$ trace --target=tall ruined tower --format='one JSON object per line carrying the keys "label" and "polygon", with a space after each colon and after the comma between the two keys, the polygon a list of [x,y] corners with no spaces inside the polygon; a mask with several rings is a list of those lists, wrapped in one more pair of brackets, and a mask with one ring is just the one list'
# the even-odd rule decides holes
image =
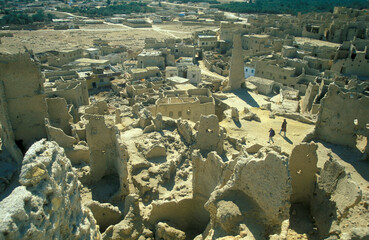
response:
{"label": "tall ruined tower", "polygon": [[242,86],[240,85],[245,82],[244,75],[244,69],[243,52],[241,40],[241,36],[238,34],[234,34],[233,39],[233,45],[231,63],[230,67],[229,84],[230,90],[238,89]]}

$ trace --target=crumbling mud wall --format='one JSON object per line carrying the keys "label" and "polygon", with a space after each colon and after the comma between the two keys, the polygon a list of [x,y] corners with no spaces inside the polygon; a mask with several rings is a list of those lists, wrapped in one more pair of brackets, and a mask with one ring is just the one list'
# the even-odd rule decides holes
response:
{"label": "crumbling mud wall", "polygon": [[287,158],[279,153],[267,148],[265,148],[259,151],[257,155],[248,157],[239,157],[229,180],[223,187],[215,189],[205,205],[210,214],[210,232],[204,232],[205,236],[216,238],[231,235],[239,235],[243,231],[247,231],[257,239],[272,233],[275,231],[278,232],[283,221],[289,218],[290,198],[292,189],[289,178]]}
{"label": "crumbling mud wall", "polygon": [[48,122],[48,120],[46,120],[46,127],[48,138],[48,140],[56,141],[58,144],[59,145],[65,149],[66,151],[73,147],[74,144],[77,144],[77,139],[66,134],[65,133],[62,129],[51,126]]}
{"label": "crumbling mud wall", "polygon": [[47,107],[48,111],[48,117],[51,125],[54,127],[62,129],[65,134],[70,136],[72,135],[71,130],[71,125],[69,125],[73,123],[73,118],[68,111],[67,104],[66,100],[63,98],[56,97],[58,98],[46,98]]}
{"label": "crumbling mud wall", "polygon": [[222,180],[223,171],[225,168],[225,164],[220,156],[215,153],[217,152],[210,152],[205,160],[197,149],[191,153],[191,158],[193,166],[193,193],[195,197],[203,198],[207,200],[218,184],[220,184]]}
{"label": "crumbling mud wall", "polygon": [[289,161],[289,169],[291,177],[292,187],[291,203],[302,203],[306,205],[309,205],[312,199],[315,186],[316,182],[316,175],[318,171],[317,165],[318,157],[316,152],[317,148],[317,144],[310,143],[312,144],[305,143],[297,145],[292,151]]}
{"label": "crumbling mud wall", "polygon": [[70,161],[66,157],[63,150],[54,142],[49,142],[45,140],[40,140],[29,149],[24,158],[21,173],[19,179],[21,186],[14,189],[12,193],[0,202],[0,239],[91,239],[99,239],[101,236],[98,228],[90,210],[81,205],[80,188],[78,179],[72,168]]}
{"label": "crumbling mud wall", "polygon": [[26,148],[30,147],[36,140],[46,137],[46,132],[44,122],[44,120],[47,115],[44,92],[43,94],[43,82],[41,73],[38,67],[28,54],[15,54],[17,55],[0,54],[0,80],[3,84],[5,96],[4,98],[7,104],[8,115],[14,132],[15,139]]}
{"label": "crumbling mud wall", "polygon": [[215,115],[201,115],[200,122],[199,121],[198,131],[195,136],[196,141],[195,146],[195,148],[199,148],[202,151],[216,151],[220,156],[223,152],[224,148],[223,144],[225,135],[224,130],[219,126],[219,122],[217,116]]}
{"label": "crumbling mud wall", "polygon": [[16,146],[15,142],[15,138],[10,119],[9,118],[6,99],[5,98],[4,86],[2,82],[0,80],[0,136],[2,147],[1,145],[0,153],[0,157],[6,150],[9,154],[11,158],[6,158],[2,157],[5,161],[5,158],[7,162],[11,162],[17,165],[20,165],[23,157],[21,152],[19,148]]}
{"label": "crumbling mud wall", "polygon": [[[330,156],[329,157],[320,173],[320,177],[316,185],[310,206],[311,210],[311,215],[313,216],[318,227],[318,232],[321,239],[331,236],[342,237],[339,239],[366,239],[369,235],[369,230],[367,224],[367,220],[369,216],[367,201],[364,196],[359,184],[352,180],[351,176],[346,170],[344,166],[335,159]],[[358,228],[362,228],[363,232],[363,238],[354,238],[350,237],[351,233],[355,232]]]}
{"label": "crumbling mud wall", "polygon": [[353,92],[343,92],[336,84],[330,84],[326,96],[321,101],[321,105],[315,130],[318,138],[331,143],[345,145],[352,147],[356,146],[357,135],[369,137],[369,118],[368,120],[369,112],[369,97],[359,93]]}
{"label": "crumbling mud wall", "polygon": [[89,104],[89,98],[87,85],[86,80],[68,80],[70,81],[56,83],[56,90],[48,90],[47,95],[49,97],[57,96],[60,97],[65,98],[68,103],[68,104],[72,104],[77,108],[80,106]]}
{"label": "crumbling mud wall", "polygon": [[315,98],[319,91],[319,85],[315,84],[309,83],[305,94],[301,101],[301,111],[302,113],[306,113],[310,112],[313,106],[313,102]]}
{"label": "crumbling mud wall", "polygon": [[112,122],[106,121],[104,115],[90,114],[85,114],[84,117],[88,121],[86,125],[86,137],[90,153],[89,164],[90,172],[86,182],[98,182],[103,177],[109,175],[114,175],[119,176],[119,190],[113,198],[117,200],[122,199],[128,192],[128,187],[127,178],[128,174],[127,169],[127,162],[129,157],[126,145],[121,141],[119,132],[114,125],[114,121]]}
{"label": "crumbling mud wall", "polygon": [[93,115],[89,114],[84,116],[88,121],[86,128],[86,133],[87,143],[89,144],[90,152],[90,156],[91,180],[95,182],[99,180],[104,176],[110,174],[117,174],[116,161],[117,163],[118,153],[114,142],[115,136],[115,131],[113,126],[108,126],[104,120],[104,115]]}
{"label": "crumbling mud wall", "polygon": [[316,228],[316,235],[317,239],[325,239],[329,238],[338,239],[364,239],[369,236],[369,229],[367,225],[367,221],[369,214],[367,200],[367,190],[360,184],[352,179],[351,175],[347,170],[331,152],[326,155],[319,155],[320,161],[325,161],[323,169],[318,170],[317,166],[318,160],[317,149],[318,145],[314,143],[303,143],[295,147],[292,151],[289,161],[289,168],[291,176],[292,188],[291,203],[294,206],[292,212],[296,217],[296,211],[301,211],[301,205],[309,212]]}
{"label": "crumbling mud wall", "polygon": [[0,80],[0,194],[4,192],[9,186],[14,178],[18,173],[22,160],[23,156],[21,151],[16,144],[14,135],[10,120],[8,114],[7,108],[7,104],[4,98],[5,96],[4,91],[3,84]]}

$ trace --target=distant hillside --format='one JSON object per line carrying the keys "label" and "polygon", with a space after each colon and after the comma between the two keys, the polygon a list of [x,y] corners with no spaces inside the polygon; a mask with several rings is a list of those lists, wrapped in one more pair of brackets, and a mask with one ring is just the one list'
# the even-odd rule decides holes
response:
{"label": "distant hillside", "polygon": [[369,0],[256,0],[256,3],[237,2],[233,2],[225,4],[214,5],[211,7],[217,8],[221,10],[226,11],[241,13],[282,13],[293,14],[295,15],[299,12],[305,13],[310,12],[333,12],[334,6],[341,6],[360,9],[369,8]]}

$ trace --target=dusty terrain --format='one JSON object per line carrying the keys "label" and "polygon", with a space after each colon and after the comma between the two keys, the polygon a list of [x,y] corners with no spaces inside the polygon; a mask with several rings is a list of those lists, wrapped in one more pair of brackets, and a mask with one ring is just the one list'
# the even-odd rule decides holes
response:
{"label": "dusty terrain", "polygon": [[80,26],[80,29],[61,30],[45,29],[34,31],[11,31],[14,35],[14,37],[2,38],[2,44],[0,44],[0,51],[3,52],[16,53],[25,47],[30,50],[32,50],[36,53],[53,50],[60,50],[77,47],[86,48],[93,46],[93,39],[97,39],[99,38],[109,41],[111,45],[124,45],[134,50],[141,49],[144,47],[144,39],[150,37],[160,40],[167,38],[186,38],[190,37],[193,31],[202,30],[213,30],[218,27],[200,26],[183,26],[178,22],[172,22],[169,24],[157,24],[150,28],[133,28],[120,24],[113,24],[109,23],[103,24],[95,24]]}

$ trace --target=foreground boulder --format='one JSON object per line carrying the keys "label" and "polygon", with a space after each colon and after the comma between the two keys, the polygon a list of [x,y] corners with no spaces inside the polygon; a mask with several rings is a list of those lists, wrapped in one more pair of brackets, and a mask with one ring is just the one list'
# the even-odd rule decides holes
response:
{"label": "foreground boulder", "polygon": [[24,158],[19,181],[21,185],[13,190],[10,195],[0,202],[0,239],[100,239],[100,233],[93,216],[90,210],[82,206],[79,189],[79,183],[76,174],[73,172],[70,160],[65,155],[64,150],[55,143],[44,140],[40,140],[31,146]]}

